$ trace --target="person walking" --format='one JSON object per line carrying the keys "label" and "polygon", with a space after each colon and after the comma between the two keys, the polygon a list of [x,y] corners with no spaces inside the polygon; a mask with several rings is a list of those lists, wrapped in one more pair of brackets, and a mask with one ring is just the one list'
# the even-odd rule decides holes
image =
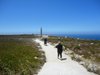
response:
{"label": "person walking", "polygon": [[47,45],[47,38],[44,38],[44,45]]}
{"label": "person walking", "polygon": [[61,59],[62,57],[63,47],[60,41],[57,46],[56,44],[56,46],[58,55],[58,59],[59,59],[59,55]]}

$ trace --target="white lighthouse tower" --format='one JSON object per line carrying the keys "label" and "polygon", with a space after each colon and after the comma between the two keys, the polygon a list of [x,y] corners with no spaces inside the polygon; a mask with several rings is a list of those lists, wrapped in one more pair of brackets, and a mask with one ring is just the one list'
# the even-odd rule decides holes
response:
{"label": "white lighthouse tower", "polygon": [[40,35],[42,39],[42,34],[43,36],[42,31],[42,26],[40,29]]}

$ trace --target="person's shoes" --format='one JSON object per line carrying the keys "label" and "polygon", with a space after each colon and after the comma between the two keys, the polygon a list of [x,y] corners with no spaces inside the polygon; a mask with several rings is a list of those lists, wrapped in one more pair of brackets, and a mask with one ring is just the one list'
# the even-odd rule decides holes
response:
{"label": "person's shoes", "polygon": [[63,58],[61,57],[60,57],[61,59]]}

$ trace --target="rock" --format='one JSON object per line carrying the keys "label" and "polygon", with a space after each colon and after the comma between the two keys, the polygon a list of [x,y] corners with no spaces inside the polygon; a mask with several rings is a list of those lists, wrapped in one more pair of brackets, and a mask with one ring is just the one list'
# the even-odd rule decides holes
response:
{"label": "rock", "polygon": [[93,72],[94,70],[94,66],[91,62],[88,66],[88,69]]}
{"label": "rock", "polygon": [[90,45],[93,45],[95,43],[90,43]]}
{"label": "rock", "polygon": [[80,60],[79,64],[84,65],[85,65],[85,62],[81,61]]}
{"label": "rock", "polygon": [[81,46],[81,44],[78,44],[78,46]]}
{"label": "rock", "polygon": [[34,57],[34,59],[38,59],[38,57]]}

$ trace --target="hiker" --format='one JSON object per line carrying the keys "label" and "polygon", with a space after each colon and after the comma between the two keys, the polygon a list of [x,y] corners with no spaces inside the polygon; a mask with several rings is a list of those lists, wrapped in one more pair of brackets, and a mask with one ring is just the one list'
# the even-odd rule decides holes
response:
{"label": "hiker", "polygon": [[47,38],[44,38],[44,45],[47,45]]}
{"label": "hiker", "polygon": [[56,46],[58,55],[58,60],[60,55],[60,58],[62,58],[62,55],[63,47],[60,41],[57,46],[56,44]]}

